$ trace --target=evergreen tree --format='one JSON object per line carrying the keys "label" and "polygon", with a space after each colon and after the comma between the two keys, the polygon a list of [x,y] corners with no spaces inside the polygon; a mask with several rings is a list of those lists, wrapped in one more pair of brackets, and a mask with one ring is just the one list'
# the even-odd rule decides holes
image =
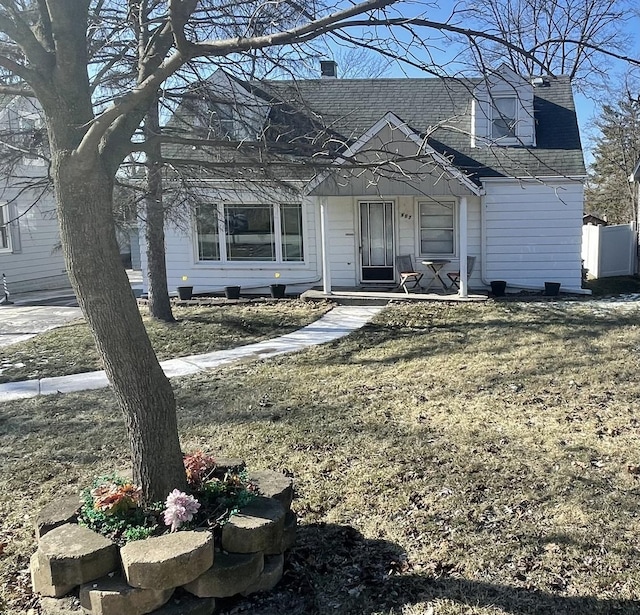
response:
{"label": "evergreen tree", "polygon": [[625,223],[638,221],[638,194],[628,179],[640,157],[640,94],[634,97],[628,92],[625,98],[612,105],[603,105],[599,116],[595,121],[595,126],[599,132],[594,149],[594,160],[590,167],[589,180],[586,193],[586,208],[588,212],[603,217],[613,223]]}

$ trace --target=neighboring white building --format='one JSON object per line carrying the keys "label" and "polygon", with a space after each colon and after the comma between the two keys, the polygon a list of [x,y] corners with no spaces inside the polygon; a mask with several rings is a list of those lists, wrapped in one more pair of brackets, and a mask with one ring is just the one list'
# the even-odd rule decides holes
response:
{"label": "neighboring white building", "polygon": [[[166,229],[167,274],[170,288],[189,284],[197,292],[218,291],[229,284],[262,292],[277,281],[298,292],[314,286],[376,288],[398,282],[395,257],[410,254],[416,264],[439,258],[450,261],[443,271],[464,269],[467,255],[477,257],[469,287],[485,288],[491,280],[505,280],[510,287],[541,289],[546,281],[560,282],[564,291],[581,289],[581,241],[585,171],[570,81],[566,77],[525,80],[504,66],[485,79],[329,79],[243,84],[218,71],[212,80],[219,93],[205,102],[211,122],[199,129],[237,145],[238,153],[252,140],[275,144],[289,157],[276,169],[277,181],[245,161],[238,162],[235,174],[209,170],[193,183],[208,199],[191,211],[190,223]],[[204,147],[193,153],[200,159],[225,161],[224,156]],[[336,159],[329,167],[313,163],[320,158],[326,162],[329,149]]]}
{"label": "neighboring white building", "polygon": [[61,249],[54,198],[46,177],[46,164],[41,154],[45,139],[41,115],[35,102],[29,99],[17,97],[3,101],[0,113],[0,132],[7,136],[3,140],[11,139],[12,145],[20,149],[22,154],[5,177],[0,177],[0,275],[5,274],[10,294],[36,290],[66,288],[70,286]]}

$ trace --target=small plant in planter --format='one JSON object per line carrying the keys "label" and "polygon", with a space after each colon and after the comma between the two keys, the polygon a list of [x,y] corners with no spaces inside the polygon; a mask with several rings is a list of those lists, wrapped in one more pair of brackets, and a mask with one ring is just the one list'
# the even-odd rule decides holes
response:
{"label": "small plant in planter", "polygon": [[213,457],[199,451],[184,456],[184,462],[190,494],[174,489],[167,497],[166,502],[157,502],[143,507],[141,503],[141,490],[128,479],[113,475],[98,478],[82,492],[83,503],[78,519],[80,523],[109,538],[121,546],[129,542],[183,529],[203,527],[213,531],[220,529],[230,517],[253,500],[258,494],[257,487],[249,481],[245,471],[228,470],[220,472]]}
{"label": "small plant in planter", "polygon": [[83,503],[79,516],[79,523],[109,538],[120,545],[133,540],[143,539],[156,534],[158,527],[157,518],[162,508],[158,505],[154,505],[145,509],[141,508],[141,489],[136,486],[129,480],[113,474],[95,479],[91,486],[83,490],[81,495]]}

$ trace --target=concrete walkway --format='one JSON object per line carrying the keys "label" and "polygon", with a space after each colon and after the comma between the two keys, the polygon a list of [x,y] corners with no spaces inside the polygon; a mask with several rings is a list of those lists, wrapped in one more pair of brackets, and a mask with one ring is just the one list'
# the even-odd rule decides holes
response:
{"label": "concrete walkway", "polygon": [[81,308],[75,307],[30,305],[17,303],[13,305],[0,305],[0,347],[8,346],[15,343],[24,341],[48,330],[61,326],[70,321],[82,318]]}
{"label": "concrete walkway", "polygon": [[[310,346],[326,343],[342,337],[362,327],[381,310],[382,306],[340,306],[333,309],[317,321],[295,332],[276,338],[236,348],[164,361],[160,363],[168,377],[184,376],[241,360],[256,360],[303,349]],[[109,387],[104,370],[73,375],[10,383],[0,385],[0,402],[58,393],[64,393]]]}

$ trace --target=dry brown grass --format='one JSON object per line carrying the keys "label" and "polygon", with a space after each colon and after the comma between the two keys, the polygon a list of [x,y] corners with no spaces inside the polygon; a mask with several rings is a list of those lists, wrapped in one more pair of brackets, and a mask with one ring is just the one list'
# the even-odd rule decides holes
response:
{"label": "dry brown grass", "polygon": [[[341,341],[293,355],[201,374],[176,382],[183,448],[202,448],[245,457],[250,467],[287,470],[296,477],[299,498],[293,503],[301,522],[298,544],[288,557],[285,577],[278,591],[268,597],[224,605],[223,612],[413,615],[599,614],[640,612],[640,572],[638,568],[639,490],[634,467],[638,465],[640,311],[617,309],[591,310],[587,304],[396,305],[385,311],[375,323]],[[0,542],[8,543],[0,567],[5,612],[18,612],[30,596],[22,571],[34,547],[31,529],[33,513],[55,493],[76,490],[93,476],[125,462],[124,431],[108,392],[4,403],[0,425],[0,449],[5,460],[0,476]]]}
{"label": "dry brown grass", "polygon": [[[156,353],[161,360],[225,349],[256,342],[291,332],[319,318],[329,309],[329,304],[293,300],[272,302],[266,301],[246,302],[208,306],[173,306],[173,312],[176,322],[166,323],[150,318],[146,306],[140,308],[146,328]],[[26,341],[0,349],[0,383],[80,373],[102,369],[93,339],[87,326],[82,320],[65,325]]]}

